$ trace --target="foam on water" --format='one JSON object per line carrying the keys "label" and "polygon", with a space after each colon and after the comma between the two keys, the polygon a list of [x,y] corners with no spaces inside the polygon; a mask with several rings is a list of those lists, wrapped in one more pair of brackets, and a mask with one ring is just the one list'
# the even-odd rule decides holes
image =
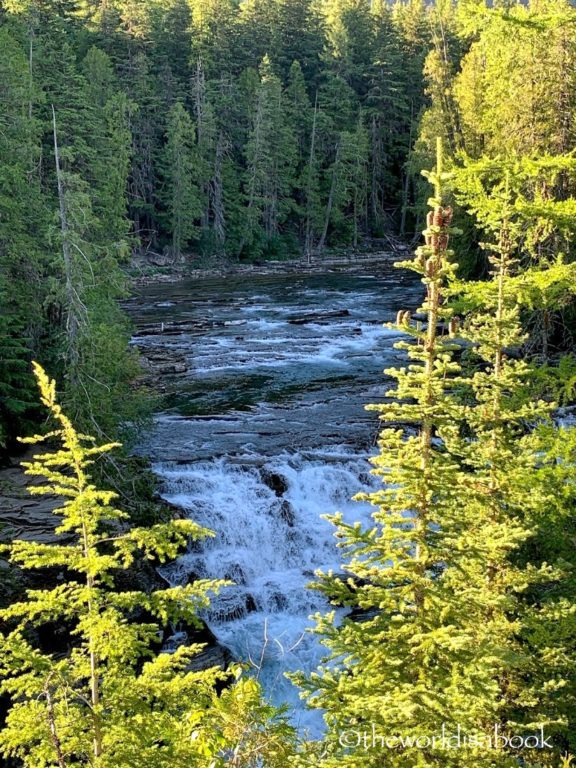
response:
{"label": "foam on water", "polygon": [[232,464],[223,459],[186,465],[158,464],[154,469],[164,480],[164,498],[188,510],[193,519],[215,531],[216,536],[162,569],[162,573],[171,583],[186,583],[189,578],[229,578],[236,583],[215,597],[205,618],[219,639],[239,658],[250,660],[259,672],[268,693],[276,703],[287,702],[293,706],[295,721],[316,735],[322,727],[319,713],[305,712],[299,704],[298,692],[283,674],[288,671],[310,670],[319,663],[323,651],[315,637],[309,634],[310,614],[328,609],[321,593],[306,588],[316,569],[339,571],[340,562],[332,527],[321,515],[341,511],[346,519],[368,522],[372,509],[369,505],[351,501],[351,497],[366,486],[366,473],[369,468],[366,458],[354,457],[343,448],[333,452],[334,461],[325,452],[322,457],[283,454],[259,467]]}
{"label": "foam on water", "polygon": [[194,348],[194,354],[190,357],[191,371],[195,374],[219,373],[230,370],[238,371],[257,368],[270,369],[301,365],[327,365],[346,368],[356,364],[357,355],[371,359],[385,341],[398,336],[398,331],[384,328],[379,323],[335,322],[328,326],[312,322],[299,329],[298,341],[288,332],[294,328],[286,323],[270,323],[264,320],[250,321],[240,337],[218,336],[196,344]]}

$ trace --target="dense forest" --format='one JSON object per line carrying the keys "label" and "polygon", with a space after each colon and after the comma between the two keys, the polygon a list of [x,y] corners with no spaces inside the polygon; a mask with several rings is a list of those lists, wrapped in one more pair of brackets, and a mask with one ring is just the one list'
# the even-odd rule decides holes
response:
{"label": "dense forest", "polygon": [[[576,434],[557,414],[576,398],[576,361],[572,351],[576,322],[576,11],[568,0],[436,0],[105,0],[3,0],[0,20],[0,457],[12,455],[20,437],[55,448],[27,466],[42,482],[33,492],[63,496],[61,529],[72,541],[55,545],[15,541],[1,551],[23,570],[68,568],[70,580],[29,592],[1,611],[0,662],[7,713],[0,740],[6,765],[39,768],[179,766],[257,768],[501,767],[568,768],[576,751],[576,561],[574,551]],[[382,489],[360,495],[376,509],[370,529],[331,514],[343,562],[341,574],[318,573],[312,588],[323,592],[337,612],[317,616],[315,630],[328,650],[324,667],[291,676],[310,706],[325,711],[326,732],[322,741],[300,738],[284,712],[267,703],[256,680],[237,668],[200,670],[189,667],[196,645],[160,654],[159,627],[176,618],[191,623],[225,582],[199,581],[150,593],[113,586],[138,560],[137,550],[157,565],[211,533],[189,520],[139,519],[115,508],[130,458],[111,459],[122,440],[128,447],[151,406],[123,306],[136,270],[154,272],[299,259],[303,267],[331,253],[386,249],[400,243],[416,248],[414,257],[397,263],[422,279],[422,306],[402,309],[395,320],[405,364],[385,371],[392,388],[374,409],[383,423],[374,464]],[[66,624],[76,641],[64,657],[38,649],[36,631],[50,622]],[[425,740],[446,732],[504,735],[488,748],[479,737],[453,750]],[[424,738],[400,750],[374,742],[374,737]],[[544,745],[514,747],[513,737],[552,739]]]}
{"label": "dense forest", "polygon": [[[418,231],[422,224],[427,193],[419,173],[432,162],[436,135],[444,137],[449,154],[463,165],[510,156],[518,161],[515,181],[527,216],[553,200],[559,205],[547,208],[546,223],[553,217],[554,236],[542,231],[551,225],[535,223],[525,242],[531,253],[565,250],[571,229],[570,173],[550,164],[571,152],[574,129],[573,48],[568,3],[533,3],[530,10],[506,2],[487,13],[482,2],[396,3],[283,1],[195,3],[186,1],[107,4],[5,2],[1,18],[3,100],[1,146],[2,194],[0,225],[2,355],[0,420],[5,438],[17,433],[34,399],[28,362],[32,355],[50,367],[64,383],[71,415],[90,428],[111,435],[140,411],[129,384],[138,370],[126,347],[128,330],[117,303],[126,293],[126,270],[132,253],[162,252],[169,262],[182,259],[197,264],[211,259],[250,260],[317,254],[331,246],[357,246],[370,237]],[[459,246],[465,274],[478,277],[486,267],[478,248],[473,196],[462,179],[459,188],[463,236]],[[539,155],[540,170],[521,161]]]}

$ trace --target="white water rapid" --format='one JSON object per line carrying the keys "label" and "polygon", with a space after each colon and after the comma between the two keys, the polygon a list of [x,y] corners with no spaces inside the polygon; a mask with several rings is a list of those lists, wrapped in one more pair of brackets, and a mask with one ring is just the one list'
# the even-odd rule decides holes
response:
{"label": "white water rapid", "polygon": [[[351,501],[353,494],[376,485],[368,461],[378,429],[377,416],[364,412],[363,405],[379,400],[387,386],[381,371],[399,359],[392,345],[398,337],[381,325],[414,303],[415,283],[386,268],[382,276],[334,276],[262,280],[252,287],[233,282],[170,286],[149,289],[139,300],[140,322],[203,319],[219,323],[203,334],[152,335],[138,339],[141,346],[172,348],[187,359],[188,373],[168,382],[168,409],[157,417],[156,426],[143,448],[154,460],[154,469],[161,479],[163,496],[217,534],[161,570],[171,583],[185,583],[192,578],[228,578],[236,583],[217,596],[204,617],[218,638],[238,658],[252,663],[272,701],[291,705],[294,722],[313,736],[321,733],[320,713],[306,711],[284,672],[315,669],[325,649],[309,631],[311,614],[329,609],[321,594],[306,588],[316,569],[340,571],[340,561],[331,524],[320,516],[340,511],[348,521],[369,521],[370,505]],[[316,321],[292,322],[311,313],[320,313]]]}

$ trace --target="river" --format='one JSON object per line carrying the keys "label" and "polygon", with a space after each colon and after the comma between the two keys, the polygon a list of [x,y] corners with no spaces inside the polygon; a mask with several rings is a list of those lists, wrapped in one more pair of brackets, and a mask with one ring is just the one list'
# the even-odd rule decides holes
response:
{"label": "river", "polygon": [[363,405],[381,400],[387,384],[382,370],[405,359],[393,346],[399,334],[382,326],[399,311],[417,304],[418,284],[413,276],[384,262],[369,275],[331,274],[307,276],[233,277],[144,287],[130,304],[135,324],[153,329],[163,323],[199,323],[205,328],[169,334],[141,333],[137,343],[148,354],[168,349],[186,362],[186,373],[162,376],[164,407],[140,449],[151,456],[165,498],[217,534],[215,538],[197,545],[161,572],[171,583],[183,583],[194,577],[231,579],[236,583],[216,597],[204,618],[219,639],[237,658],[251,662],[272,701],[289,703],[296,724],[314,736],[321,730],[320,715],[303,710],[297,691],[284,676],[285,671],[315,668],[324,652],[317,638],[309,633],[310,615],[329,608],[319,593],[306,588],[316,570],[340,569],[332,526],[320,516],[340,510],[347,520],[369,521],[370,506],[350,499],[355,493],[375,485],[367,458],[374,452],[378,426],[376,414],[366,412]]}

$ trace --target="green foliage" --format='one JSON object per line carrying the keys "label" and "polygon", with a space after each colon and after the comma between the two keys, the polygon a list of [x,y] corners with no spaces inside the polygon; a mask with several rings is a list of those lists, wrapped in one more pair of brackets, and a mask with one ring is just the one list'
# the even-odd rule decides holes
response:
{"label": "green foliage", "polygon": [[254,96],[254,113],[246,146],[246,175],[244,184],[246,203],[244,229],[240,251],[241,255],[245,247],[259,256],[278,234],[280,225],[286,218],[291,207],[290,194],[294,185],[295,139],[291,125],[285,121],[281,83],[272,71],[269,57],[264,57],[259,71],[260,81]]}
{"label": "green foliage", "polygon": [[195,130],[189,115],[181,103],[177,102],[168,116],[167,137],[165,152],[166,188],[164,193],[172,235],[172,251],[174,258],[179,258],[189,244],[191,239],[196,233],[195,220],[199,219],[200,211],[199,191],[195,175]]}
{"label": "green foliage", "polygon": [[[256,0],[239,4],[174,0],[136,4],[115,0],[104,7],[12,3],[9,10],[15,20],[15,38],[32,49],[33,74],[47,99],[41,111],[46,127],[52,103],[58,115],[64,170],[76,172],[91,185],[96,237],[107,237],[123,249],[130,228],[143,248],[169,246],[176,256],[193,251],[265,257],[270,246],[280,251],[292,250],[295,238],[310,252],[310,229],[318,242],[328,221],[322,244],[344,245],[391,224],[387,214],[399,201],[404,162],[410,147],[410,124],[423,102],[421,74],[417,65],[427,42],[414,39],[427,25],[419,9],[392,14],[385,5],[319,2],[312,0]],[[331,179],[340,133],[346,143],[359,140],[358,152],[366,156],[366,175],[348,195],[341,214],[332,218]],[[325,121],[331,128],[312,138],[311,106],[320,90]],[[257,95],[242,85],[266,58]],[[361,222],[352,209],[359,197],[368,196]],[[313,175],[308,196],[314,204],[304,205],[303,183]],[[342,216],[350,214],[358,221],[356,226],[342,227]],[[295,66],[299,69],[298,95],[294,90]],[[362,113],[366,136],[357,134]],[[129,199],[124,194],[127,174],[131,183]],[[303,114],[293,111],[296,103],[303,107]],[[419,17],[417,33],[411,13]]]}
{"label": "green foliage", "polygon": [[[475,291],[476,307],[460,323],[446,297],[459,291],[452,252],[447,249],[452,211],[443,205],[442,187],[454,178],[443,171],[440,151],[435,172],[426,175],[434,187],[424,245],[417,250],[415,258],[400,265],[421,274],[427,295],[419,312],[425,314],[425,325],[402,310],[393,326],[410,337],[395,346],[408,352],[409,365],[385,371],[396,383],[382,404],[370,406],[384,422],[373,472],[383,480],[381,489],[357,496],[374,504],[373,525],[367,528],[330,515],[344,558],[341,575],[319,572],[316,587],[335,605],[354,609],[355,615],[338,620],[335,613],[317,617],[316,631],[330,652],[325,664],[308,678],[296,676],[311,706],[326,709],[327,750],[319,765],[381,766],[382,749],[340,739],[342,733],[373,733],[403,739],[461,732],[487,737],[497,722],[502,734],[529,733],[541,726],[563,740],[570,734],[572,689],[576,680],[570,657],[573,608],[572,573],[565,550],[557,549],[549,559],[539,553],[538,542],[566,501],[565,480],[573,474],[573,459],[558,452],[561,434],[549,421],[554,403],[535,398],[531,384],[533,365],[507,354],[525,339],[520,322],[521,297],[510,289],[518,231],[508,217],[510,200],[494,201],[490,228],[499,239],[489,247],[492,275],[483,293]],[[469,742],[457,750],[407,748],[386,751],[386,765],[514,766],[517,758],[503,747],[490,750]],[[548,283],[565,279],[552,270]],[[560,623],[553,632],[549,624],[553,614]],[[558,698],[561,689],[569,695],[566,705]],[[540,425],[535,431],[526,431],[526,424]]]}
{"label": "green foliage", "polygon": [[[126,514],[115,507],[116,493],[98,489],[91,480],[91,466],[118,444],[97,445],[91,437],[78,433],[56,400],[56,386],[39,365],[34,365],[42,400],[56,425],[52,432],[23,439],[28,444],[57,441],[56,451],[38,454],[25,465],[27,474],[41,478],[43,482],[30,488],[31,494],[60,496],[64,503],[54,512],[60,519],[56,531],[62,538],[58,544],[46,544],[17,540],[3,547],[11,562],[25,569],[63,568],[68,576],[58,587],[28,590],[26,598],[0,611],[5,628],[0,640],[0,665],[3,679],[2,690],[13,699],[0,739],[0,752],[6,757],[19,758],[24,766],[179,766],[257,766],[263,758],[277,766],[291,751],[291,730],[276,710],[262,703],[257,682],[241,679],[218,699],[213,686],[228,679],[228,673],[216,668],[193,671],[187,665],[202,646],[182,646],[172,653],[157,653],[159,628],[176,620],[197,623],[197,612],[208,605],[209,595],[226,586],[224,581],[202,581],[152,592],[122,592],[114,589],[115,574],[132,566],[137,553],[161,562],[174,557],[188,542],[213,534],[190,520],[174,520],[146,528],[126,527]],[[33,629],[51,621],[67,622],[71,627],[71,650],[65,655],[41,651],[35,644]],[[154,621],[144,621],[145,614],[154,616]]]}
{"label": "green foliage", "polygon": [[[4,443],[24,428],[32,411],[25,403],[33,384],[25,366],[36,358],[65,384],[65,403],[76,423],[94,433],[113,437],[119,435],[142,407],[132,388],[138,365],[124,349],[129,330],[116,305],[125,289],[122,271],[133,251],[164,251],[176,261],[225,257],[250,261],[293,257],[304,251],[309,260],[327,247],[354,246],[397,225],[407,230],[413,194],[407,164],[415,134],[411,129],[425,101],[421,68],[430,40],[429,15],[420,1],[394,5],[306,0],[251,0],[243,3],[172,0],[140,3],[116,0],[97,6],[84,1],[5,2],[0,23],[0,73],[4,85],[0,137],[0,249],[2,336],[9,368],[0,383],[7,390],[0,407]],[[54,127],[59,157],[56,168]]]}

